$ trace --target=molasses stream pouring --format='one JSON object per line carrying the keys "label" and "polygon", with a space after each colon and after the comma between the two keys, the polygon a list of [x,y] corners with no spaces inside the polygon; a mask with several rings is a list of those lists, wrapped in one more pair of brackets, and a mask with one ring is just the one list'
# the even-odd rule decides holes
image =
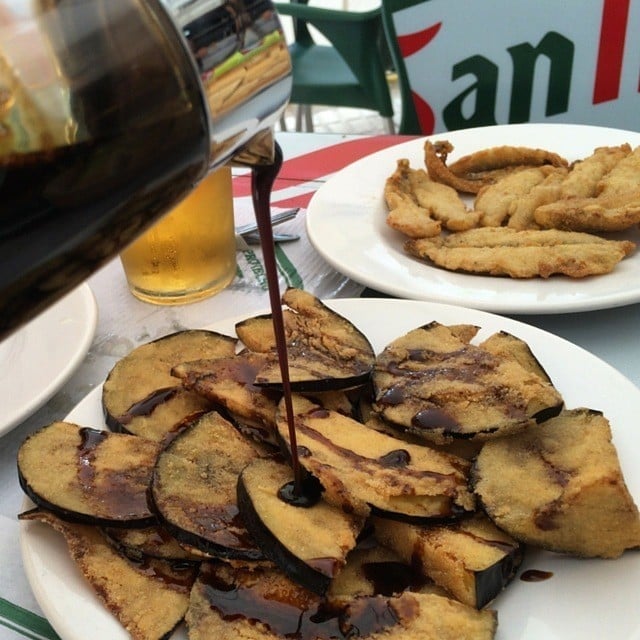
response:
{"label": "molasses stream pouring", "polygon": [[269,0],[0,0],[0,340],[86,279],[186,195],[205,174],[225,164],[273,167],[275,156],[273,127],[289,101],[291,82],[291,65],[279,18]]}

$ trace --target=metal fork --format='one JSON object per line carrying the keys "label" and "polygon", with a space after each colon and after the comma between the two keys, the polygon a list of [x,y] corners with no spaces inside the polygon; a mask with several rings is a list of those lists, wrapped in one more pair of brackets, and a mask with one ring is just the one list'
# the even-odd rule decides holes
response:
{"label": "metal fork", "polygon": [[[257,223],[250,223],[236,227],[235,234],[241,236],[249,244],[257,244],[260,242]],[[273,215],[271,219],[272,227],[277,225],[292,219],[298,214],[300,208],[292,208]],[[289,234],[274,234],[274,242],[287,242],[299,239],[299,235]]]}

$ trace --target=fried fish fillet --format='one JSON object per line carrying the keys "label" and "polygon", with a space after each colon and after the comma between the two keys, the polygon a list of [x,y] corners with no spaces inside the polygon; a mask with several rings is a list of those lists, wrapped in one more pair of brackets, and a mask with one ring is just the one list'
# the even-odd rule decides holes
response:
{"label": "fried fish fillet", "polygon": [[440,141],[433,143],[426,141],[424,148],[424,158],[429,177],[434,181],[449,186],[458,191],[465,193],[478,193],[483,186],[492,182],[492,180],[488,182],[480,179],[467,179],[456,175],[452,173],[447,165],[447,159],[448,155],[453,149],[453,145],[447,141]]}
{"label": "fried fish fillet", "polygon": [[474,209],[480,213],[480,221],[482,226],[491,227],[501,226],[508,220],[513,203],[528,193],[546,177],[551,169],[547,166],[526,168],[507,175],[493,184],[487,185],[480,190],[474,201]]}
{"label": "fried fish fillet", "polygon": [[505,145],[488,148],[463,157],[448,166],[447,161],[448,154],[453,150],[453,145],[447,141],[438,141],[434,143],[426,140],[424,148],[425,164],[430,177],[434,180],[450,186],[461,192],[470,193],[478,193],[482,187],[493,183],[514,171],[518,171],[526,167],[549,165],[560,167],[568,167],[568,161],[555,153],[546,150],[534,148]]}
{"label": "fried fish fillet", "polygon": [[563,167],[551,167],[550,173],[546,176],[542,182],[535,186],[527,193],[513,202],[510,208],[509,227],[519,230],[534,229],[539,227],[534,218],[534,213],[538,207],[548,203],[556,201],[560,194],[561,184],[568,171]]}
{"label": "fried fish fillet", "polygon": [[539,206],[556,200],[559,196],[561,185],[567,173],[567,169],[550,165],[525,168],[506,175],[493,184],[483,187],[476,197],[473,208],[480,214],[481,225],[486,227],[506,225],[515,229],[523,229],[538,228],[534,218],[534,212]]}
{"label": "fried fish fillet", "polygon": [[431,237],[440,233],[442,226],[451,231],[460,231],[474,227],[478,223],[479,215],[468,210],[454,188],[432,181],[423,169],[412,169],[408,160],[402,159],[397,162],[396,172],[386,180],[384,195],[389,211],[386,222],[393,228],[412,238]]}
{"label": "fried fish fillet", "polygon": [[596,195],[603,196],[607,196],[627,193],[640,185],[640,145],[623,158],[606,174],[602,178],[599,182],[596,188]]}
{"label": "fried fish fillet", "polygon": [[438,266],[449,270],[519,278],[548,277],[554,274],[563,274],[573,278],[578,278],[610,272],[620,261],[635,249],[635,244],[629,241],[612,241],[588,234],[551,229],[518,231],[507,227],[487,227],[430,239],[409,240],[404,245],[406,252],[416,257],[429,260]]}
{"label": "fried fish fillet", "polygon": [[397,161],[397,169],[386,181],[384,191],[384,197],[388,210],[386,222],[389,226],[412,238],[417,238],[437,236],[441,230],[441,223],[430,216],[424,208],[418,205],[413,193],[411,181],[412,170],[406,158]]}
{"label": "fried fish fillet", "polygon": [[556,153],[543,149],[522,146],[502,145],[484,149],[462,157],[449,165],[450,172],[458,176],[475,177],[485,172],[507,167],[538,166],[549,164],[558,167],[567,167],[568,163],[566,159]]}
{"label": "fried fish fillet", "polygon": [[600,180],[612,170],[620,161],[631,153],[631,146],[625,143],[619,146],[609,147],[597,147],[591,155],[574,163],[561,186],[560,198],[584,198],[596,196],[596,189]]}
{"label": "fried fish fillet", "polygon": [[640,223],[640,189],[589,198],[574,198],[552,202],[538,207],[534,213],[534,220],[542,228],[551,228],[575,231],[600,232],[610,232],[628,229]]}

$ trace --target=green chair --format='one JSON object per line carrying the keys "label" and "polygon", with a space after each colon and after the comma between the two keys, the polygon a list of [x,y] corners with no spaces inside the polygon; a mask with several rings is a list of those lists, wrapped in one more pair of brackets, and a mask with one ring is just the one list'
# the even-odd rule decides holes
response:
{"label": "green chair", "polygon": [[[313,7],[301,2],[292,1],[291,3],[274,3],[280,16],[291,16],[293,23],[294,40],[289,47],[293,70],[291,102],[299,106],[296,129],[301,130],[303,113],[307,131],[313,131],[311,105],[324,105],[336,107],[349,107],[377,111],[384,120],[388,133],[395,133],[392,101],[386,75],[389,57],[379,8],[363,12]],[[315,42],[310,25],[327,39],[330,44]]]}
{"label": "green chair", "polygon": [[401,103],[400,122],[397,133],[409,135],[418,135],[423,133],[422,129],[414,103],[414,99],[404,60],[398,43],[398,39],[393,19],[393,13],[421,3],[426,0],[382,0],[381,12],[384,29],[392,62],[398,78]]}

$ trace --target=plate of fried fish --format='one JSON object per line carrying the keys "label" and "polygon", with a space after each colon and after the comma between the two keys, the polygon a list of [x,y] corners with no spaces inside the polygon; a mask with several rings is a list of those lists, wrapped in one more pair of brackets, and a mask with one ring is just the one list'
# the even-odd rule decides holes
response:
{"label": "plate of fried fish", "polygon": [[500,313],[544,314],[578,312],[622,306],[640,301],[640,141],[639,133],[603,127],[547,123],[491,126],[443,133],[424,138],[416,138],[363,157],[331,177],[315,194],[307,210],[307,230],[313,246],[337,270],[372,289],[396,297],[447,303]]}

